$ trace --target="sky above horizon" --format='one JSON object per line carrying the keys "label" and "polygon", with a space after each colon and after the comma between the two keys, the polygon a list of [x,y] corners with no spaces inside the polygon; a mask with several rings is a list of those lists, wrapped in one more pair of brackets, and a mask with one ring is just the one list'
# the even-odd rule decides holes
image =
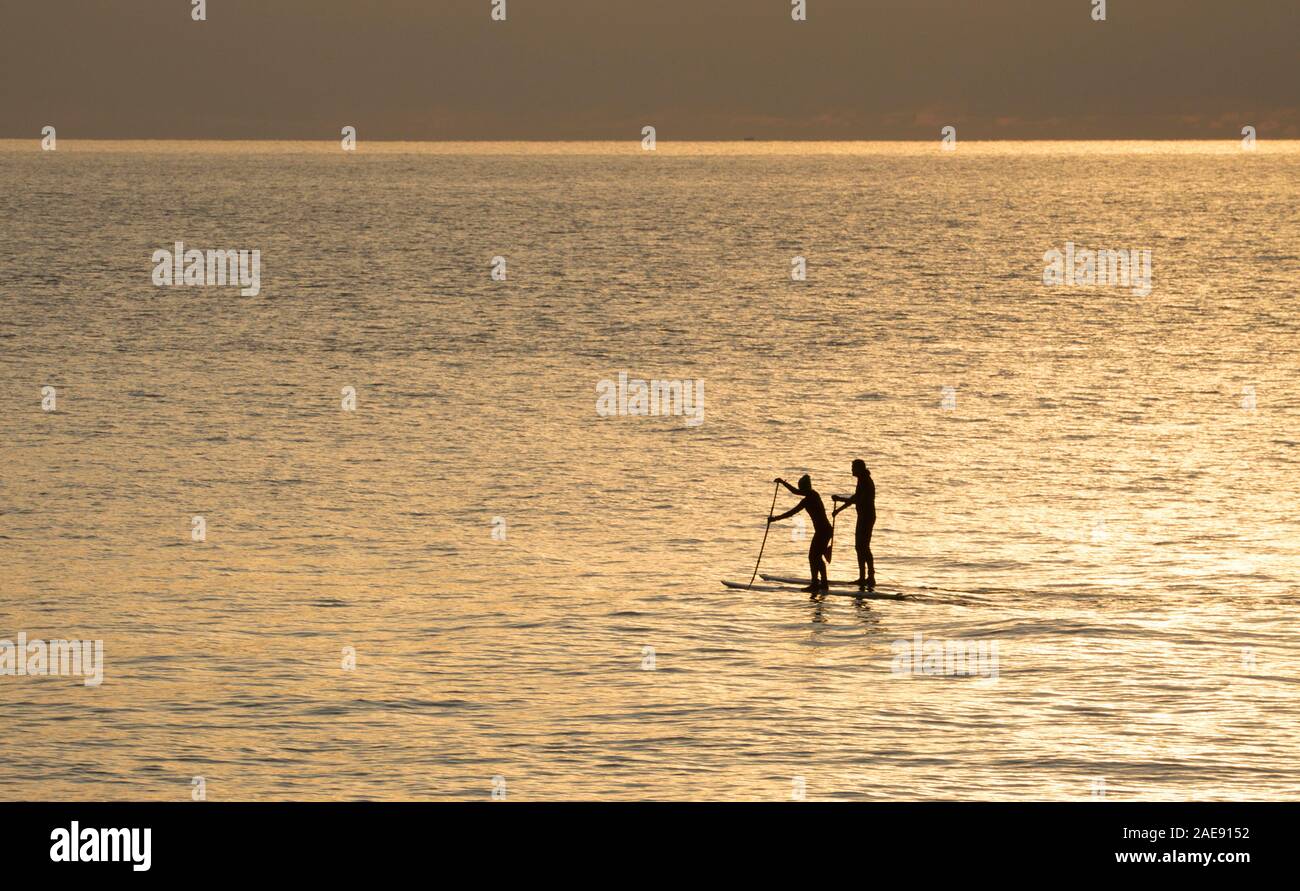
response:
{"label": "sky above horizon", "polygon": [[1091,0],[807,0],[807,21],[793,22],[789,0],[506,0],[507,20],[492,21],[493,0],[207,0],[207,21],[191,20],[191,0],[32,0],[6,0],[0,19],[0,137],[38,138],[44,125],[55,125],[60,138],[337,138],[342,125],[356,126],[360,139],[639,139],[642,126],[655,125],[659,139],[937,139],[942,126],[954,125],[962,139],[1239,138],[1243,125],[1255,126],[1260,138],[1300,138],[1300,2],[1281,0],[1107,0],[1105,21],[1093,21]]}

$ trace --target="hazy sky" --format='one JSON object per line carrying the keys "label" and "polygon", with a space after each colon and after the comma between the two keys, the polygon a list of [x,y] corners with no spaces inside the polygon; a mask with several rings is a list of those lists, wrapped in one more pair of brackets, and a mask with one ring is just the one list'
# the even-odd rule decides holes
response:
{"label": "hazy sky", "polygon": [[939,127],[952,123],[962,138],[1236,138],[1245,124],[1256,125],[1261,138],[1300,137],[1300,0],[1107,0],[1107,22],[1092,21],[1093,0],[808,0],[808,22],[792,22],[790,0],[507,0],[508,21],[491,21],[492,0],[208,0],[207,22],[191,20],[191,0],[0,0],[0,136],[38,138],[42,126],[55,124],[59,137],[337,138],[343,124],[356,125],[361,139],[638,139],[641,126],[655,124],[660,140],[725,138],[836,139],[938,138]]}

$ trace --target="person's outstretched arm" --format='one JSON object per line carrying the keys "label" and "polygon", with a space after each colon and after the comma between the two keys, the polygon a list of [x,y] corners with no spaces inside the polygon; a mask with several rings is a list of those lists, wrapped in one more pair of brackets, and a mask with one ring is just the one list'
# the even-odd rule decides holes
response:
{"label": "person's outstretched arm", "polygon": [[774,482],[784,486],[793,494],[803,497],[803,493],[783,479],[777,478]]}
{"label": "person's outstretched arm", "polygon": [[770,516],[768,520],[769,523],[775,522],[786,519],[806,508],[806,501],[801,501],[800,503],[790,510],[782,514],[775,516]]}
{"label": "person's outstretched arm", "polygon": [[833,510],[832,517],[852,505],[856,504],[857,495],[855,494],[851,496],[832,495],[833,502],[841,502],[840,506]]}

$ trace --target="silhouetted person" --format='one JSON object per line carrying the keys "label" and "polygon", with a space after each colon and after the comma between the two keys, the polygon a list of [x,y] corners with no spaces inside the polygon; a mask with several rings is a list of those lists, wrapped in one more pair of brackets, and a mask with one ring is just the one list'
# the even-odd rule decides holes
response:
{"label": "silhouetted person", "polygon": [[775,482],[786,487],[790,492],[802,497],[801,502],[788,512],[767,519],[771,523],[788,518],[801,511],[806,511],[813,522],[814,532],[808,554],[810,569],[810,585],[803,590],[813,592],[814,598],[817,592],[829,588],[826,566],[824,555],[832,535],[832,525],[826,514],[823,501],[818,493],[812,488],[810,476],[806,474],[800,478],[798,489],[778,477]]}
{"label": "silhouetted person", "polygon": [[833,502],[843,502],[840,506],[834,509],[832,517],[851,505],[855,505],[857,509],[857,519],[855,541],[859,570],[858,585],[873,591],[875,586],[874,561],[870,546],[873,528],[876,519],[875,506],[875,486],[868,469],[862,459],[855,459],[851,466],[853,475],[858,479],[854,495],[846,497],[837,495],[832,496]]}

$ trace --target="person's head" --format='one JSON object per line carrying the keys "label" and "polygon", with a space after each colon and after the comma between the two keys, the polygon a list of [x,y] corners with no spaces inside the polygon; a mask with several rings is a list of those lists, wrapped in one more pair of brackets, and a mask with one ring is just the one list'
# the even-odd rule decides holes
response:
{"label": "person's head", "polygon": [[798,481],[798,490],[802,493],[806,494],[812,491],[812,485],[810,475],[804,474]]}
{"label": "person's head", "polygon": [[856,459],[852,462],[851,469],[853,475],[858,478],[869,477],[869,470],[862,459]]}

